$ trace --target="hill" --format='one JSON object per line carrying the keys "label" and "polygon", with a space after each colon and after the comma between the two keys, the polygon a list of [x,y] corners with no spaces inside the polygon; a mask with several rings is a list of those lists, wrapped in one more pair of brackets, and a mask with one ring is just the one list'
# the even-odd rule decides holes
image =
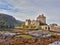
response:
{"label": "hill", "polygon": [[0,28],[7,28],[7,27],[11,28],[16,26],[22,23],[22,22],[15,19],[14,17],[7,14],[4,14],[0,13]]}

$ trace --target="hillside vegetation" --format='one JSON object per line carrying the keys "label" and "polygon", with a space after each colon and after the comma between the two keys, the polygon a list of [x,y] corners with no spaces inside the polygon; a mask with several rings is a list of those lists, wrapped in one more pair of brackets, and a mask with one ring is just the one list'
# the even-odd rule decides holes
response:
{"label": "hillside vegetation", "polygon": [[12,16],[5,14],[0,13],[0,28],[8,28],[6,27],[11,28],[12,28],[22,23],[22,22],[17,20]]}

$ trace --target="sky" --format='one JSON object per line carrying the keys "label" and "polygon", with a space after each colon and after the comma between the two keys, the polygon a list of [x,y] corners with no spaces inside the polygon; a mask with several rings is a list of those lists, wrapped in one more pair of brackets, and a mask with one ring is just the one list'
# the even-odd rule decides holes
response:
{"label": "sky", "polygon": [[31,19],[32,20],[36,19],[37,16],[41,14],[44,14],[46,16],[47,24],[56,23],[60,25],[60,0],[0,0],[0,13],[3,13],[8,14],[13,16],[18,20],[25,21],[27,19]]}

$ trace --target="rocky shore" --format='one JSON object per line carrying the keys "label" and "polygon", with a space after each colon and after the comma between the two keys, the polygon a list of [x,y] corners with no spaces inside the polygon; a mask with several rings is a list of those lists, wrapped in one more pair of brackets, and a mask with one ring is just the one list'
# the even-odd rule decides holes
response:
{"label": "rocky shore", "polygon": [[33,38],[28,38],[30,39],[24,38],[17,38],[5,39],[0,39],[0,45],[47,45],[56,41],[60,41],[60,36],[52,36],[48,38],[37,38],[39,39]]}

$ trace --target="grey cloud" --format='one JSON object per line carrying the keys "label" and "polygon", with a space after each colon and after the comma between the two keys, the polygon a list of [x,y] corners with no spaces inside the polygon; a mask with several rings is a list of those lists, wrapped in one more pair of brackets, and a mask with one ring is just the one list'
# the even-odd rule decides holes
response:
{"label": "grey cloud", "polygon": [[[33,19],[37,16],[37,14],[44,13],[47,18],[47,23],[54,22],[58,23],[60,20],[59,21],[60,17],[60,7],[59,3],[60,5],[60,0],[6,0],[7,3],[13,7],[13,9],[17,9],[19,11],[17,12],[12,14],[12,16],[13,16],[20,20],[24,20],[28,17],[32,19]],[[12,12],[14,12],[13,10]],[[1,4],[1,3],[0,2],[0,4]],[[33,17],[34,17],[34,18],[33,18]]]}

